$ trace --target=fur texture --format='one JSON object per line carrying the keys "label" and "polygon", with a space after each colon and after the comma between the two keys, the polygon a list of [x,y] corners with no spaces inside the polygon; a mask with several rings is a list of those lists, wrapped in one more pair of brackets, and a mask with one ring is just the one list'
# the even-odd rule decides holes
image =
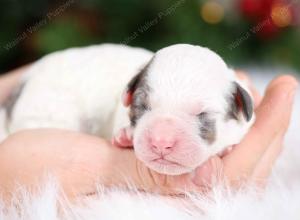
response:
{"label": "fur texture", "polygon": [[[129,192],[121,189],[112,189],[110,190],[99,187],[99,196],[82,199],[76,204],[70,204],[63,198],[58,198],[57,191],[58,187],[53,179],[49,179],[45,184],[41,184],[40,195],[32,195],[25,191],[20,189],[23,199],[16,199],[14,204],[4,210],[4,205],[0,203],[0,220],[24,220],[22,219],[38,220],[42,219],[47,220],[94,220],[98,219],[113,220],[141,220],[155,219],[172,220],[240,220],[240,219],[247,220],[281,220],[285,219],[292,220],[296,220],[300,218],[299,210],[300,206],[300,150],[299,146],[300,142],[299,132],[300,128],[300,91],[298,91],[296,98],[296,103],[289,131],[286,136],[285,147],[279,160],[276,165],[268,186],[266,192],[260,195],[256,194],[253,188],[249,187],[247,190],[238,192],[234,194],[224,188],[218,187],[214,189],[210,198],[198,196],[191,197],[193,205],[182,199],[172,200],[155,195],[143,194],[133,191]],[[258,74],[254,75],[255,82],[261,91],[274,75],[275,70],[269,71],[264,71],[260,70]],[[249,72],[258,72],[259,71],[253,69]]]}
{"label": "fur texture", "polygon": [[[227,147],[239,143],[254,121],[252,100],[247,91],[247,86],[238,80],[233,72],[217,54],[207,48],[185,44],[177,44],[162,49],[154,54],[143,49],[111,44],[104,44],[83,48],[76,48],[51,54],[34,63],[27,72],[21,86],[20,93],[16,100],[10,100],[8,108],[8,116],[7,125],[10,134],[22,129],[48,127],[66,129],[88,133],[111,139],[113,135],[117,136],[118,141],[130,146],[134,143],[135,152],[138,158],[151,168],[161,173],[176,175],[191,171],[213,155],[221,152]],[[130,106],[130,115],[126,108],[121,105],[121,94],[130,80],[126,101]],[[128,130],[120,130],[130,126],[133,140],[127,140],[123,137],[128,135]]]}
{"label": "fur texture", "polygon": [[22,83],[25,83],[24,88],[14,106],[11,113],[11,117],[8,123],[9,134],[27,128],[35,128],[48,127],[61,128],[84,132],[101,136],[107,138],[111,138],[115,118],[114,114],[120,100],[124,86],[146,63],[152,56],[152,52],[142,49],[110,44],[101,44],[103,45],[83,48],[75,48],[50,54],[35,63],[26,73]]}

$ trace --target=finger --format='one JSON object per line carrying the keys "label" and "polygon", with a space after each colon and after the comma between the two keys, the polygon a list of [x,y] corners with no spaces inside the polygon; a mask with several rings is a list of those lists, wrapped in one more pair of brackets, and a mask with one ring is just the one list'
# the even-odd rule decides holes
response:
{"label": "finger", "polygon": [[246,83],[252,95],[254,102],[254,108],[257,108],[259,105],[262,99],[262,97],[258,91],[254,86],[251,79],[250,78],[245,72],[238,70],[236,72],[238,78]]}
{"label": "finger", "polygon": [[265,96],[256,112],[256,121],[244,139],[239,145],[235,147],[231,153],[223,158],[224,164],[225,174],[231,179],[235,177],[241,178],[241,175],[249,175],[253,170],[257,163],[273,140],[278,134],[283,134],[288,127],[295,90],[298,84],[294,78],[290,76],[281,76],[272,81],[267,90]]}
{"label": "finger", "polygon": [[[287,75],[281,76],[273,80],[268,87],[264,98],[262,103],[256,111],[256,121],[253,126],[253,130],[257,131],[258,134],[260,131],[264,132],[263,140],[268,141],[273,141],[272,137],[274,137],[273,133],[278,132],[283,135],[286,131],[288,127],[292,111],[294,100],[295,93],[298,86],[298,82],[294,77]],[[270,129],[274,125],[276,129]]]}
{"label": "finger", "polygon": [[273,142],[266,151],[257,165],[253,172],[251,179],[257,186],[264,187],[270,174],[271,174],[273,166],[276,160],[280,154],[282,150],[283,144],[283,136],[279,136],[275,138]]}

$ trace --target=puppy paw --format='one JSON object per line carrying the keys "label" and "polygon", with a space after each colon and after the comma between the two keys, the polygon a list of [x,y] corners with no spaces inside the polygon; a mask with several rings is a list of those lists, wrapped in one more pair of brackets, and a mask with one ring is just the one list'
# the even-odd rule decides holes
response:
{"label": "puppy paw", "polygon": [[128,127],[127,127],[120,129],[118,133],[113,137],[112,141],[112,144],[119,147],[132,147],[133,145],[133,137],[132,128]]}

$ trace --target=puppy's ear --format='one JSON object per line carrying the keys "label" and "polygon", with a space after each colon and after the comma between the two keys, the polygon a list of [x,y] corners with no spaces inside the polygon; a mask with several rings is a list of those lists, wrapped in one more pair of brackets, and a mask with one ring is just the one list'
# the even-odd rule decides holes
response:
{"label": "puppy's ear", "polygon": [[144,80],[149,67],[153,59],[153,57],[144,68],[130,80],[126,87],[124,93],[123,91],[122,99],[123,105],[127,107],[132,104],[134,93],[138,87],[142,84],[143,84],[143,80]]}
{"label": "puppy's ear", "polygon": [[142,77],[144,73],[144,71],[141,71],[141,72],[134,76],[129,82],[126,87],[125,91],[123,92],[122,99],[123,105],[127,107],[132,103],[133,95],[138,86],[139,82],[140,82]]}
{"label": "puppy's ear", "polygon": [[234,87],[232,96],[231,105],[231,114],[235,119],[239,119],[239,116],[241,112],[246,120],[246,121],[250,121],[253,115],[254,108],[253,105],[253,101],[251,97],[247,91],[241,86],[236,82],[233,82],[233,87]]}

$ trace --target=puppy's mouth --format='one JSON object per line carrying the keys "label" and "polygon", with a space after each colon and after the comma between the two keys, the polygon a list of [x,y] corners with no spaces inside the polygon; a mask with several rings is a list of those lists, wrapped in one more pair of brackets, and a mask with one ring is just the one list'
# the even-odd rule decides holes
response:
{"label": "puppy's mouth", "polygon": [[154,159],[151,161],[162,165],[171,166],[175,166],[173,165],[183,167],[183,165],[173,161],[168,160],[162,157]]}
{"label": "puppy's mouth", "polygon": [[151,160],[147,163],[147,166],[151,169],[155,170],[157,172],[162,174],[173,175],[180,175],[184,173],[190,172],[192,169],[184,165],[174,161],[167,159],[163,157],[159,157]]}

